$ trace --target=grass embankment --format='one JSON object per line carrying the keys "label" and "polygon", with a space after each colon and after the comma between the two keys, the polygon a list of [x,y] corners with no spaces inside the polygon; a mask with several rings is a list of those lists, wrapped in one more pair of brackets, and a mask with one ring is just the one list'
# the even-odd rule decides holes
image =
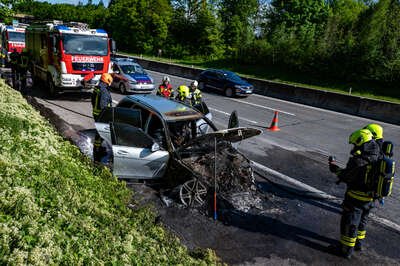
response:
{"label": "grass embankment", "polygon": [[96,265],[107,264],[151,265],[202,264],[216,264],[216,259],[213,251],[198,252],[192,257],[176,238],[167,233],[162,227],[154,224],[155,214],[146,207],[133,211],[125,207],[131,200],[131,192],[106,169],[94,168],[89,159],[83,156],[76,147],[61,138],[46,120],[28,104],[20,94],[14,91],[1,80],[0,87],[0,264],[18,265],[23,264],[43,265],[60,264],[67,265],[92,264]]}
{"label": "grass embankment", "polygon": [[[319,78],[304,74],[292,72],[278,67],[272,66],[271,67],[255,65],[246,65],[237,63],[227,60],[207,60],[200,58],[177,59],[163,58],[152,56],[143,56],[143,58],[162,62],[179,64],[186,66],[191,66],[205,69],[208,68],[217,68],[230,70],[235,72],[244,77],[262,79],[294,85],[307,87],[319,90],[330,91],[344,94],[348,94],[351,87],[351,95],[393,102],[400,103],[400,93],[398,88],[390,88],[377,84],[367,82],[355,83],[356,82],[349,83],[338,80],[334,80],[327,78]],[[125,53],[124,54],[136,56],[140,56],[141,55]]]}

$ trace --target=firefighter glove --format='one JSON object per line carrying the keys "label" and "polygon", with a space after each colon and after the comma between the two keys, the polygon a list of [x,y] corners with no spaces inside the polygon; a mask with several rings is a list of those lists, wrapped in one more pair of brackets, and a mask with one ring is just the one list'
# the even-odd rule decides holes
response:
{"label": "firefighter glove", "polygon": [[330,172],[337,174],[338,173],[340,169],[338,165],[337,167],[337,165],[333,163],[329,163],[329,168]]}

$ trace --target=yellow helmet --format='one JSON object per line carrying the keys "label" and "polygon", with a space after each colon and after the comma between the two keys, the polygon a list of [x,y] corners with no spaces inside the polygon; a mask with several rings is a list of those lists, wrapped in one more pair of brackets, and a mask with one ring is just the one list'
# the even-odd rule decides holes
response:
{"label": "yellow helmet", "polygon": [[112,76],[108,73],[103,73],[100,80],[105,83],[109,85],[110,86],[113,80]]}
{"label": "yellow helmet", "polygon": [[380,125],[376,124],[369,124],[363,128],[369,130],[372,134],[374,139],[378,140],[383,138],[383,129]]}
{"label": "yellow helmet", "polygon": [[349,137],[349,144],[353,144],[357,146],[361,146],[363,144],[372,140],[373,139],[373,135],[372,134],[369,130],[365,129],[361,129],[354,131]]}
{"label": "yellow helmet", "polygon": [[190,94],[189,88],[185,85],[182,85],[178,87],[178,92],[181,97],[188,97]]}

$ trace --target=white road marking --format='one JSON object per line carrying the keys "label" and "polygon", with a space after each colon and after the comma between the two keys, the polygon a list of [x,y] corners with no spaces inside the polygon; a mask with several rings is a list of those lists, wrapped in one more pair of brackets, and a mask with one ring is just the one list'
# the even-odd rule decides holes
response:
{"label": "white road marking", "polygon": [[[232,115],[228,113],[214,108],[210,108],[209,106],[209,109],[216,112],[221,113],[225,115],[229,116]],[[244,118],[239,117],[240,120],[243,120],[249,122],[249,123],[258,124],[258,122],[253,120],[251,120]]]}
{"label": "white road marking", "polygon": [[279,178],[287,182],[288,183],[304,189],[315,194],[318,194],[321,198],[329,200],[337,200],[338,198],[334,196],[328,194],[324,192],[306,184],[288,176],[281,173],[254,161],[252,161],[252,164],[257,168],[261,169],[262,171]]}
{"label": "white road marking", "polygon": [[[267,100],[289,104],[295,106],[301,106],[301,107],[328,113],[338,116],[354,118],[364,121],[369,122],[374,121],[382,125],[390,126],[394,126],[398,127],[396,125],[372,119],[364,118],[356,115],[346,114],[344,113],[331,110],[315,107],[309,105],[297,103],[289,101],[271,97],[254,93],[250,96],[253,97],[263,98]],[[179,76],[167,74],[162,72],[159,72],[148,70],[145,71],[156,73],[154,74],[161,74],[159,73],[165,74],[171,77],[177,78],[188,81],[191,81],[191,79],[184,78]],[[263,109],[266,106],[262,106]]]}
{"label": "white road marking", "polygon": [[[287,182],[288,183],[304,189],[308,191],[319,195],[321,198],[332,201],[340,201],[342,200],[338,198],[325,192],[308,185],[295,179],[265,166],[254,161],[251,161],[254,166],[269,174],[281,179]],[[370,217],[371,219],[380,224],[398,232],[400,232],[400,225],[397,224],[391,221],[371,213]]]}
{"label": "white road marking", "polygon": [[310,105],[303,104],[289,101],[271,97],[263,95],[257,94],[252,94],[252,96],[265,99],[268,100],[279,102],[296,106],[309,109],[327,113],[333,114],[337,116],[347,117],[355,119],[355,118],[364,121],[369,122],[374,121],[380,124],[380,125],[395,126],[397,127],[397,125],[392,124],[372,119],[365,118],[360,116],[348,114],[337,111],[330,110],[322,108],[310,106]]}
{"label": "white road marking", "polygon": [[274,111],[278,111],[280,113],[286,114],[292,116],[296,116],[295,114],[291,113],[278,109],[272,108],[265,106],[260,105],[245,101],[236,99],[230,99],[233,101],[241,103],[246,104],[260,108]]}

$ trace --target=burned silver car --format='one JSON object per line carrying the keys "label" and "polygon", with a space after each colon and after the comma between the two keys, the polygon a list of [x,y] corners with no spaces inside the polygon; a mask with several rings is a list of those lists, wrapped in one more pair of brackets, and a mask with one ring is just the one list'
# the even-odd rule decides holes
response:
{"label": "burned silver car", "polygon": [[[112,170],[115,176],[126,179],[156,179],[163,178],[172,185],[183,184],[181,191],[181,201],[188,205],[197,200],[201,203],[202,197],[208,188],[217,182],[221,187],[223,183],[232,182],[239,175],[243,178],[252,181],[252,172],[249,160],[230,144],[260,134],[260,130],[249,128],[234,128],[222,130],[218,130],[210,119],[212,114],[206,115],[190,106],[155,95],[130,95],[122,99],[117,106],[103,111],[96,125],[96,129],[100,135],[111,148],[112,152]],[[195,195],[190,194],[196,191]]]}

